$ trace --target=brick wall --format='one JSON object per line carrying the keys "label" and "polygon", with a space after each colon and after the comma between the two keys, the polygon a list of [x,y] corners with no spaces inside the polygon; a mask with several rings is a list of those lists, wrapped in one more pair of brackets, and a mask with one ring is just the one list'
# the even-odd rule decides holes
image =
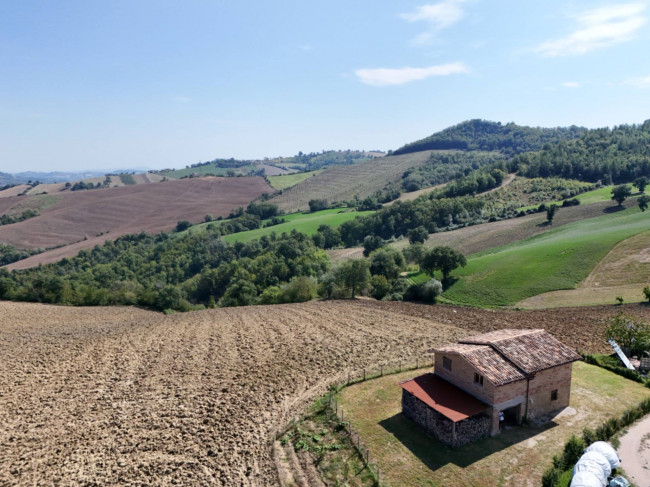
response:
{"label": "brick wall", "polygon": [[[530,418],[541,416],[568,406],[570,402],[570,392],[572,368],[572,363],[571,363],[538,372],[530,382],[528,416]],[[558,393],[556,400],[551,400],[551,392],[556,389]]]}

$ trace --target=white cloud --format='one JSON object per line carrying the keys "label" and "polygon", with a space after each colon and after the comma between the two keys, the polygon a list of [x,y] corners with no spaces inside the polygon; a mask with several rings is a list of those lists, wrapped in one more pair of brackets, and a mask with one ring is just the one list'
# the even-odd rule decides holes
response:
{"label": "white cloud", "polygon": [[639,89],[650,89],[650,75],[649,76],[631,78],[623,82],[623,85],[630,86]]}
{"label": "white cloud", "polygon": [[432,77],[449,75],[454,74],[466,73],[470,70],[461,62],[455,62],[442,65],[419,68],[406,67],[397,69],[384,68],[372,69],[361,69],[354,71],[360,81],[366,84],[377,86],[384,86],[399,85]]}
{"label": "white cloud", "polygon": [[562,86],[569,88],[578,88],[581,86],[580,83],[573,81],[569,81],[562,83]]}
{"label": "white cloud", "polygon": [[400,18],[410,22],[414,22],[423,21],[429,23],[429,30],[418,35],[412,41],[413,44],[425,44],[431,41],[438,32],[458,22],[464,17],[465,13],[460,4],[465,0],[446,0],[436,4],[418,6],[414,12],[400,14]]}
{"label": "white cloud", "polygon": [[626,4],[610,5],[587,11],[575,17],[578,27],[575,31],[565,37],[549,40],[538,46],[536,51],[546,56],[552,57],[570,55],[581,55],[593,50],[608,47],[612,45],[630,40],[635,32],[647,23],[647,18],[643,15],[646,9],[646,3],[628,3]]}

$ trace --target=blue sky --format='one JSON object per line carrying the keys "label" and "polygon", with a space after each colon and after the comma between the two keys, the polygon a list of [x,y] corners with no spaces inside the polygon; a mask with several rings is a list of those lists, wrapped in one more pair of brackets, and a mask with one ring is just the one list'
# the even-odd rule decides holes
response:
{"label": "blue sky", "polygon": [[538,126],[579,125],[594,127],[641,122],[650,117],[650,2],[447,0],[436,2],[367,0],[314,2],[296,1],[198,0],[56,1],[8,0],[0,3],[0,171],[105,169],[133,167],[178,167],[219,157],[258,158],[332,149],[392,149],[464,120],[476,118]]}

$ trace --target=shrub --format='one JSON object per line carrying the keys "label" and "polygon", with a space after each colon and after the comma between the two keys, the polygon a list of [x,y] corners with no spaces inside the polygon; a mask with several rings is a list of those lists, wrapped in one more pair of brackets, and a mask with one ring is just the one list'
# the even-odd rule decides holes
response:
{"label": "shrub", "polygon": [[391,286],[387,279],[382,275],[376,275],[371,277],[370,284],[370,294],[374,299],[380,300],[384,298],[391,290]]}

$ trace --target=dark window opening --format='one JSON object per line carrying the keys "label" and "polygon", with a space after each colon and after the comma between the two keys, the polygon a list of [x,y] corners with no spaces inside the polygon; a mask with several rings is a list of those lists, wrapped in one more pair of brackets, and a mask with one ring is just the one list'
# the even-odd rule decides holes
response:
{"label": "dark window opening", "polygon": [[447,357],[444,357],[443,355],[443,368],[444,368],[450,371],[452,370],[452,360]]}
{"label": "dark window opening", "polygon": [[484,377],[480,374],[478,373],[474,373],[474,383],[479,384],[477,385],[483,386]]}
{"label": "dark window opening", "polygon": [[554,401],[558,399],[558,390],[556,389],[551,391],[551,401]]}

